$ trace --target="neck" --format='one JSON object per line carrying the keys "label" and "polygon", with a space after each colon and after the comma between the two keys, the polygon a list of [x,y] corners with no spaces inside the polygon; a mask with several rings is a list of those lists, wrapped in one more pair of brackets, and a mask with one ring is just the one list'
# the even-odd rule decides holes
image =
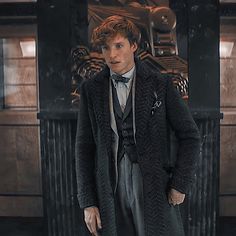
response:
{"label": "neck", "polygon": [[110,69],[110,74],[112,74],[110,75],[115,74],[123,76],[128,73],[134,70],[135,65],[135,63],[132,67],[125,72],[121,74],[115,72]]}
{"label": "neck", "polygon": [[126,71],[127,72],[122,73],[122,75],[126,75],[124,74],[131,72],[129,71],[133,70],[134,66],[134,63],[131,68]]}

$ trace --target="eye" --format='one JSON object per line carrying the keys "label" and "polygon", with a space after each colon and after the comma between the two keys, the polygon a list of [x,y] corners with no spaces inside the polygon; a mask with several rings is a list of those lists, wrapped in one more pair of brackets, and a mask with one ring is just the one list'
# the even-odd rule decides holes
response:
{"label": "eye", "polygon": [[116,43],[116,48],[119,49],[123,47],[123,44],[119,44],[121,43],[117,44]]}

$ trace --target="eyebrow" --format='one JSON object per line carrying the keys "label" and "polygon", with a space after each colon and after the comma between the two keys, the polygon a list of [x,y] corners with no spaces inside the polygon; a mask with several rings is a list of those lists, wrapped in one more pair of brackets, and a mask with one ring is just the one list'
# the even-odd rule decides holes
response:
{"label": "eyebrow", "polygon": [[115,42],[115,44],[121,44],[125,42],[122,41],[117,41],[119,42]]}
{"label": "eyebrow", "polygon": [[[124,44],[126,42],[122,41],[119,41],[112,43],[116,45],[119,44]],[[109,46],[108,43],[104,43],[106,44],[102,45],[102,47],[107,46]]]}

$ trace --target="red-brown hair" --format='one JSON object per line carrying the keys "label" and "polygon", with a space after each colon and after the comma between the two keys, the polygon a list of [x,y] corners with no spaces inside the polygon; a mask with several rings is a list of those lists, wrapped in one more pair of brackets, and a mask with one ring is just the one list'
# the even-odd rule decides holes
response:
{"label": "red-brown hair", "polygon": [[96,47],[101,48],[101,46],[105,45],[107,40],[111,39],[114,37],[118,34],[119,34],[128,39],[131,45],[132,44],[137,43],[137,45],[139,44],[140,40],[140,32],[137,26],[130,20],[122,16],[116,15],[106,18],[101,24],[101,25],[94,29],[92,35],[91,41],[92,45]]}

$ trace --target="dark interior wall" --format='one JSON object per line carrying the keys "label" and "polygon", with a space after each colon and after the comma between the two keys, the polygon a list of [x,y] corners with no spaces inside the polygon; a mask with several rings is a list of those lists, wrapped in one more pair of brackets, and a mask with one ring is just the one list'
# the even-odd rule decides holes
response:
{"label": "dark interior wall", "polygon": [[38,12],[37,16],[38,22],[38,41],[39,73],[39,86],[40,92],[39,96],[40,102],[40,113],[50,111],[65,112],[70,110],[71,106],[71,99],[70,95],[71,89],[71,50],[75,45],[87,43],[87,1],[65,0],[49,1],[43,0],[37,2],[38,8]]}

